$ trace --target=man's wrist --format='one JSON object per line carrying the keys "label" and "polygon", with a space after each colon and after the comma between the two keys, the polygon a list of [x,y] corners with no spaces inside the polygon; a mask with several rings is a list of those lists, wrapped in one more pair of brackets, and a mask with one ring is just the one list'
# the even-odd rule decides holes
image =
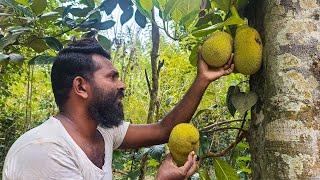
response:
{"label": "man's wrist", "polygon": [[211,82],[212,81],[210,81],[204,77],[202,77],[202,76],[198,74],[196,77],[195,82],[195,84],[198,84],[196,85],[206,89]]}

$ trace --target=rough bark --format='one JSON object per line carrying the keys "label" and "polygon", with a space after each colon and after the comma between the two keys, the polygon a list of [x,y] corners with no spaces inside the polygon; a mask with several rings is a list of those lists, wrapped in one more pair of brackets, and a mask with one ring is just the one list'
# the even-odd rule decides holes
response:
{"label": "rough bark", "polygon": [[319,138],[320,118],[320,27],[319,15],[320,13],[320,0],[256,0],[250,6],[249,19],[253,20],[251,23],[259,30],[263,37],[264,42],[263,61],[263,66],[259,73],[251,77],[250,84],[253,90],[259,94],[260,100],[253,110],[250,131],[249,140],[252,156],[253,179],[320,179],[320,142]]}
{"label": "rough bark", "polygon": [[[158,63],[157,63],[159,47],[160,38],[159,29],[157,25],[156,25],[154,21],[152,21],[152,45],[151,58],[152,78],[152,87],[150,93],[149,109],[148,112],[147,123],[152,123],[156,105],[157,101],[158,89],[158,81],[159,77],[158,68]],[[154,20],[154,10],[152,10],[152,17]]]}

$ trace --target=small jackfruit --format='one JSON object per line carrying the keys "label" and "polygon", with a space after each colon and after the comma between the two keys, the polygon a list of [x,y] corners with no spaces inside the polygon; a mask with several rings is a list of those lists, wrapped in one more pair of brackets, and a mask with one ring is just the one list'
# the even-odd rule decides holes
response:
{"label": "small jackfruit", "polygon": [[255,29],[250,27],[246,25],[244,25],[238,28],[237,28],[235,37],[234,48],[235,52],[234,53],[234,57],[235,71],[237,71],[241,73],[246,75],[250,75],[255,73],[260,69],[262,62],[262,42],[259,34]]}
{"label": "small jackfruit", "polygon": [[220,31],[216,31],[211,34],[211,35],[203,44],[201,48],[201,54],[204,60],[209,66],[214,67],[220,67],[227,63],[231,55],[233,48],[233,40],[231,35],[226,32]]}
{"label": "small jackfruit", "polygon": [[171,132],[168,143],[168,146],[174,160],[178,166],[183,166],[187,159],[190,152],[193,151],[197,152],[199,148],[199,133],[198,129],[191,124],[189,123],[182,123],[177,125],[176,125]]}

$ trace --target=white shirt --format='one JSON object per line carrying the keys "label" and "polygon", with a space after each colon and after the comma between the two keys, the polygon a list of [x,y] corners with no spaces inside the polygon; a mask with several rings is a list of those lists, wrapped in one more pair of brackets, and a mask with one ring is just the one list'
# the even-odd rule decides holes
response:
{"label": "white shirt", "polygon": [[108,129],[99,127],[98,128],[104,139],[105,145],[105,160],[102,169],[93,164],[80,147],[75,142],[58,119],[51,117],[41,125],[35,128],[30,130],[21,136],[11,147],[6,157],[3,170],[3,180],[30,180],[47,179],[68,180],[72,179],[79,180],[108,180],[112,179],[112,154],[113,150],[119,147],[123,141],[129,125],[129,123],[125,122],[121,125],[117,127]]}

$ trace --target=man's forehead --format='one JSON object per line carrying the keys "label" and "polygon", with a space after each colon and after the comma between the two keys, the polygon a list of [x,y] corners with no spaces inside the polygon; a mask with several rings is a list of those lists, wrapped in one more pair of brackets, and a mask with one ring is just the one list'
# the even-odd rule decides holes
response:
{"label": "man's forehead", "polygon": [[93,54],[92,56],[92,60],[96,63],[97,63],[98,66],[100,66],[100,69],[109,70],[116,70],[113,65],[112,62],[105,57],[101,55],[97,54]]}

